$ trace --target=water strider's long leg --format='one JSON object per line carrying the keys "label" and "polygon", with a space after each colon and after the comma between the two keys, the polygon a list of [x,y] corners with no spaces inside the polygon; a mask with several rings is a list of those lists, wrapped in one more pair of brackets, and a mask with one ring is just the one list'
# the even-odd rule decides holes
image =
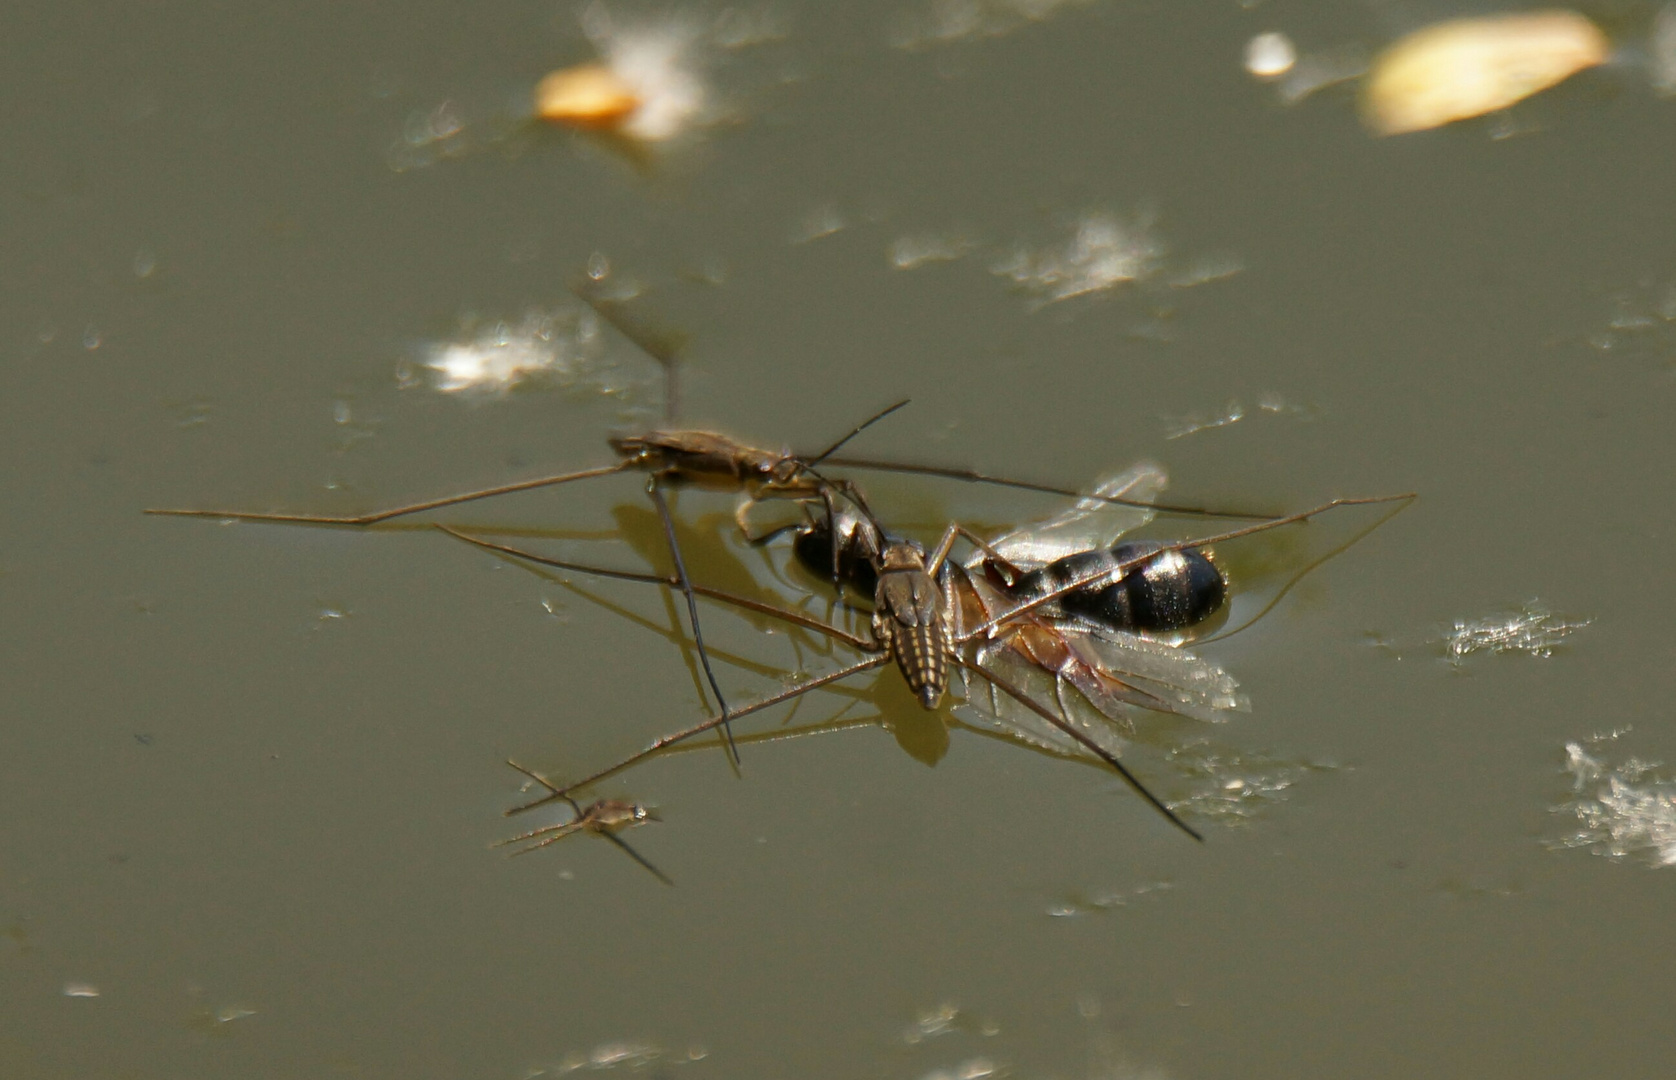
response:
{"label": "water strider's long leg", "polygon": [[[605,568],[543,556],[517,548],[484,540],[442,524],[436,524],[435,528],[472,545],[539,564],[576,572],[624,580],[658,584],[678,589],[679,581],[676,577]],[[855,635],[800,612],[699,585],[691,584],[694,594],[774,617],[836,638],[859,649],[870,651],[876,647],[872,640]]]}
{"label": "water strider's long leg", "polygon": [[[721,718],[710,718],[700,723],[656,739],[640,750],[591,775],[563,786],[546,796],[506,811],[506,816],[513,816],[566,797],[572,792],[598,782],[656,753],[666,747],[713,729],[722,722]],[[866,659],[833,672],[808,680],[786,690],[735,709],[729,718],[737,719],[890,662],[889,654],[877,654]]]}
{"label": "water strider's long leg", "polygon": [[654,474],[647,482],[647,491],[657,511],[676,572],[677,586],[685,598],[693,637],[699,660],[711,690],[715,697],[722,721],[721,727],[731,763],[736,770],[739,765],[739,758],[730,723],[728,705],[713,673],[704,641],[693,587],[686,569],[669,510],[661,490],[660,478]]}
{"label": "water strider's long leg", "polygon": [[1203,841],[1203,836],[1187,824],[1170,808],[1142,784],[1121,761],[1085,734],[1003,679],[958,655],[954,657],[962,668],[980,677],[1028,708],[1086,748],[1119,773],[1126,783],[1172,823],[1197,841]]}
{"label": "water strider's long leg", "polygon": [[330,525],[365,526],[420,512],[496,496],[557,485],[573,481],[609,475],[637,467],[638,463],[631,458],[612,465],[538,478],[487,488],[357,516],[337,516],[214,510],[149,508],[143,512],[154,515]]}
{"label": "water strider's long leg", "polygon": [[1162,513],[1190,516],[1267,521],[1275,519],[1276,515],[1256,512],[1221,510],[1214,508],[1150,502],[1109,495],[1092,494],[1060,486],[1013,479],[970,469],[891,462],[845,457],[826,457],[825,462],[836,467],[931,476],[971,483],[985,483],[1022,490],[1155,510]]}
{"label": "water strider's long leg", "polygon": [[601,831],[597,834],[614,844],[653,875],[661,882],[667,886],[674,887],[675,883],[623,839],[614,833],[607,831]]}
{"label": "water strider's long leg", "polygon": [[[679,629],[678,618],[673,608],[669,608],[669,622],[677,626],[673,630],[669,624],[661,624],[624,607],[607,597],[588,590],[574,581],[556,574],[547,574],[537,567],[525,567],[545,580],[550,580],[588,601],[615,615],[662,637],[681,651],[686,660],[696,691],[703,694],[703,676],[698,666],[690,638]],[[713,659],[724,662],[748,673],[775,680],[785,674],[781,666],[757,661],[732,652],[712,647],[709,652]],[[742,745],[753,740],[736,734],[736,742]],[[834,654],[827,650],[818,655],[829,658]],[[857,698],[865,696],[861,691],[852,691]]]}
{"label": "water strider's long leg", "polygon": [[1329,550],[1320,557],[1306,564],[1287,581],[1262,608],[1240,625],[1194,641],[1194,645],[1201,645],[1231,637],[1259,621],[1278,605],[1302,579],[1327,562],[1348,550],[1412,504],[1412,496],[1395,496],[1391,498],[1406,500],[1349,537],[1345,542]]}
{"label": "water strider's long leg", "polygon": [[496,842],[493,846],[498,847],[541,838],[536,842],[512,852],[514,856],[532,852],[582,831],[585,827],[579,818],[553,825],[545,826]]}
{"label": "water strider's long leg", "polygon": [[[988,634],[1004,622],[1098,581],[1116,580],[1132,569],[1152,560],[1164,552],[1194,549],[1228,541],[1288,524],[1298,523],[1337,507],[1413,501],[1418,494],[1411,492],[1387,496],[1338,498],[1308,510],[1263,521],[1256,524],[1193,540],[1162,545],[1158,548],[1082,576],[996,614],[959,636],[956,644],[964,644]],[[945,534],[945,544],[950,543],[950,538]]]}

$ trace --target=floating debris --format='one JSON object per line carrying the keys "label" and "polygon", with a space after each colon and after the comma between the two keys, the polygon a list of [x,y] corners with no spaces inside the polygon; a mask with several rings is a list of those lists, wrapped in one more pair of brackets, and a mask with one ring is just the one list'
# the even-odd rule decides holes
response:
{"label": "floating debris", "polygon": [[1165,440],[1172,440],[1203,431],[1232,425],[1245,417],[1245,406],[1237,399],[1231,399],[1220,413],[1210,415],[1199,413],[1165,417]]}
{"label": "floating debris", "polygon": [[689,20],[673,16],[647,23],[618,24],[601,4],[592,4],[583,11],[583,29],[599,54],[599,59],[550,73],[538,83],[534,95],[535,114],[541,119],[590,130],[607,131],[638,143],[664,142],[710,119],[709,93],[701,74],[701,27]]}
{"label": "floating debris", "polygon": [[1111,891],[1094,895],[1074,894],[1050,904],[1046,911],[1049,916],[1057,918],[1071,918],[1101,913],[1129,906],[1137,900],[1149,899],[1174,888],[1172,883],[1164,881],[1146,883],[1126,889]]}
{"label": "floating debris", "polygon": [[1190,817],[1213,820],[1232,825],[1250,820],[1289,797],[1290,790],[1311,773],[1330,771],[1336,767],[1330,763],[1273,759],[1259,754],[1235,751],[1215,745],[1207,740],[1195,740],[1168,752],[1166,756],[1175,771],[1195,781],[1193,790],[1184,800],[1172,801],[1172,807]]}
{"label": "floating debris", "polygon": [[1368,60],[1365,50],[1359,46],[1348,45],[1302,56],[1277,82],[1277,94],[1284,105],[1295,105],[1318,91],[1359,78],[1367,72]]}
{"label": "floating debris", "polygon": [[997,1065],[988,1058],[974,1057],[951,1068],[936,1069],[924,1075],[923,1080],[984,1080],[995,1075],[999,1071]]}
{"label": "floating debris", "polygon": [[1517,611],[1470,621],[1458,621],[1439,638],[1451,663],[1459,666],[1467,656],[1477,652],[1503,653],[1520,652],[1546,660],[1578,630],[1590,625],[1592,620],[1570,621],[1557,616],[1538,600],[1533,599]]}
{"label": "floating debris", "polygon": [[939,234],[927,232],[903,236],[891,243],[887,251],[887,258],[893,267],[900,270],[911,270],[935,262],[955,261],[978,249],[979,243],[960,233]]}
{"label": "floating debris", "polygon": [[1651,83],[1655,92],[1662,96],[1676,96],[1676,2],[1662,7],[1655,17],[1648,44],[1651,72]]}
{"label": "floating debris", "polygon": [[538,1077],[563,1075],[583,1070],[600,1071],[621,1069],[639,1071],[656,1066],[682,1065],[704,1060],[709,1054],[705,1047],[695,1044],[682,1051],[668,1051],[652,1042],[620,1041],[602,1044],[587,1052],[578,1052],[567,1055],[558,1063],[550,1066],[531,1068],[524,1072],[525,1080],[533,1080]]}
{"label": "floating debris", "polygon": [[1363,118],[1381,136],[1419,131],[1504,109],[1583,70],[1606,62],[1611,52],[1605,34],[1585,16],[1565,9],[1453,20],[1427,27],[1401,39],[1376,58],[1365,87]]}
{"label": "floating debris", "polygon": [[917,1045],[930,1039],[956,1033],[975,1034],[990,1038],[1000,1033],[1000,1026],[994,1021],[974,1014],[951,1002],[944,1002],[930,1009],[921,1011],[912,1024],[904,1030],[901,1037],[903,1042],[909,1045]]}
{"label": "floating debris", "polygon": [[1635,290],[1622,293],[1612,298],[1612,312],[1603,328],[1589,337],[1589,343],[1599,351],[1625,353],[1667,363],[1676,358],[1676,283],[1643,282]]}
{"label": "floating debris", "polygon": [[101,992],[97,986],[88,983],[74,982],[66,982],[63,987],[62,992],[63,996],[73,998],[96,998],[101,996]]}
{"label": "floating debris", "polygon": [[1267,32],[1255,36],[1247,43],[1244,54],[1245,69],[1254,77],[1266,80],[1274,79],[1292,70],[1298,59],[1297,49],[1288,36],[1279,32]]}
{"label": "floating debris", "polygon": [[841,209],[834,204],[826,203],[813,208],[798,222],[791,235],[791,242],[795,244],[806,243],[832,235],[845,229],[849,224]]}
{"label": "floating debris", "polygon": [[925,0],[921,4],[899,13],[889,35],[891,46],[912,52],[937,46],[1002,36],[1030,24],[1043,22],[1066,8],[1088,6],[1092,0]]}
{"label": "floating debris", "polygon": [[460,108],[453,101],[445,101],[433,107],[410,112],[403,126],[402,135],[389,150],[388,163],[398,173],[433,164],[438,161],[462,156],[473,150],[473,141]]}
{"label": "floating debris", "polygon": [[433,388],[448,393],[503,394],[523,382],[538,378],[569,385],[596,375],[601,338],[596,317],[590,312],[568,308],[549,311],[532,311],[515,325],[500,321],[473,330],[470,319],[463,338],[426,347],[422,366],[432,373]]}
{"label": "floating debris", "polygon": [[1210,255],[1196,259],[1185,268],[1171,276],[1166,283],[1172,288],[1179,289],[1193,288],[1225,280],[1243,273],[1247,267],[1244,260],[1235,255],[1224,253]]}
{"label": "floating debris", "polygon": [[1021,245],[997,261],[991,269],[998,275],[1011,278],[1016,284],[1039,297],[1038,307],[1110,288],[1146,277],[1158,268],[1165,249],[1154,236],[1148,219],[1125,222],[1105,212],[1090,212],[1076,220],[1068,241],[1033,251]]}
{"label": "floating debris", "polygon": [[1553,808],[1556,814],[1574,816],[1581,827],[1549,843],[1551,849],[1585,848],[1612,859],[1636,858],[1654,867],[1676,866],[1676,781],[1657,775],[1661,763],[1629,757],[1615,767],[1589,752],[1618,737],[1622,732],[1565,745],[1565,770],[1572,777],[1574,798]]}
{"label": "floating debris", "polygon": [[550,73],[537,84],[535,91],[536,114],[542,119],[585,128],[609,128],[618,125],[641,105],[641,98],[634,88],[604,63],[587,63]]}
{"label": "floating debris", "polygon": [[[1240,399],[1230,399],[1220,412],[1212,414],[1192,413],[1179,416],[1164,416],[1166,440],[1172,440],[1203,431],[1228,426],[1250,415]],[[1284,415],[1307,419],[1313,418],[1318,411],[1313,406],[1301,405],[1290,402],[1277,392],[1269,391],[1259,395],[1256,401],[1257,414]]]}

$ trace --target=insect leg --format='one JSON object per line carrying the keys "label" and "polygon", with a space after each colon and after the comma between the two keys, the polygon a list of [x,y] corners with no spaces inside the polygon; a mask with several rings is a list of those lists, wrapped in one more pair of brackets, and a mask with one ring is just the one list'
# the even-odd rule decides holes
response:
{"label": "insect leg", "polygon": [[626,459],[612,465],[538,478],[487,488],[357,516],[337,516],[213,510],[148,508],[143,513],[154,515],[330,525],[365,526],[419,512],[507,494],[562,484],[572,481],[614,474],[636,466],[634,459]]}
{"label": "insect leg", "polygon": [[733,739],[727,703],[714,675],[703,638],[694,590],[687,573],[669,510],[661,489],[659,476],[655,475],[648,480],[648,493],[657,510],[676,571],[677,586],[684,594],[698,657],[721,714],[721,730],[724,736],[731,764],[737,769],[739,762],[737,747]]}
{"label": "insect leg", "polygon": [[1035,492],[1144,508],[1175,515],[1263,521],[1272,520],[1276,515],[1242,511],[1228,511],[1204,507],[1157,503],[1114,496],[1091,494],[1059,486],[1012,479],[968,469],[889,462],[864,459],[831,457],[824,459],[828,465],[846,468],[933,476],[965,482],[990,484]]}
{"label": "insect leg", "polygon": [[[824,634],[864,651],[873,651],[877,646],[871,639],[852,634],[800,612],[692,583],[691,588],[695,594],[789,622]],[[439,523],[435,528],[472,545],[538,564],[576,572],[618,579],[680,587],[676,577],[611,569],[547,557],[512,547],[481,539]]]}
{"label": "insect leg", "polygon": [[[572,792],[586,787],[625,769],[671,745],[713,729],[721,724],[722,718],[711,718],[700,723],[656,739],[640,750],[589,776],[569,784],[548,795],[506,811],[506,817],[518,814],[566,797]],[[889,654],[878,654],[839,670],[811,679],[778,693],[732,710],[731,719],[737,719],[862,672],[891,662]]]}
{"label": "insect leg", "polygon": [[1197,841],[1203,841],[1203,837],[1141,783],[1120,760],[1085,734],[1003,679],[958,655],[955,660],[965,669],[975,674],[1031,710],[1089,750],[1117,771],[1127,784],[1172,823]]}
{"label": "insect leg", "polygon": [[599,836],[613,843],[648,871],[666,886],[674,887],[675,883],[658,869],[623,839],[610,831],[596,830]]}

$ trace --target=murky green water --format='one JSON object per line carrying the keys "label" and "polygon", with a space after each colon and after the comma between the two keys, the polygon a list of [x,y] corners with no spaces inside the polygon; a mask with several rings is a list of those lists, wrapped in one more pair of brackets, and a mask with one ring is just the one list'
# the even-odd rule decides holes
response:
{"label": "murky green water", "polygon": [[[1249,36],[1281,27],[1307,48],[1376,43],[1412,25],[1377,8],[1100,3],[1006,31],[904,50],[898,5],[778,5],[779,38],[721,54],[712,76],[736,115],[645,172],[586,140],[499,134],[494,116],[546,69],[588,56],[575,11],[551,5],[40,6],[16,13],[6,43],[0,466],[9,525],[0,541],[0,1074],[21,1077],[521,1077],[582,1067],[667,1076],[1355,1077],[1661,1075],[1676,1052],[1667,1002],[1672,874],[1644,844],[1620,861],[1552,845],[1578,833],[1565,745],[1621,730],[1588,750],[1608,766],[1673,757],[1672,437],[1676,223],[1670,212],[1670,110],[1627,65],[1582,78],[1515,110],[1516,138],[1485,122],[1392,141],[1369,139],[1337,89],[1285,109],[1238,64]],[[666,822],[630,836],[679,886],[665,889],[604,842],[581,837],[520,860],[489,851],[520,788],[504,757],[572,776],[704,713],[662,599],[628,584],[587,587],[653,624],[643,627],[549,580],[419,528],[366,533],[142,517],[147,505],[359,510],[609,458],[602,436],[659,405],[627,343],[607,335],[598,356],[634,388],[544,385],[477,402],[411,383],[428,344],[569,303],[566,285],[596,251],[647,285],[646,310],[691,335],[683,418],[768,443],[817,444],[899,396],[915,404],[864,436],[866,452],[1081,483],[1147,456],[1168,466],[1177,498],[1297,509],[1336,495],[1418,490],[1420,502],[1307,581],[1256,627],[1205,651],[1237,674],[1255,707],[1213,733],[1224,774],[1252,778],[1251,795],[1193,803],[1209,841],[1192,845],[1106,774],[931,726],[892,682],[862,683],[851,716],[883,711],[899,725],[746,748],[743,780],[710,751],[659,761],[607,788],[660,805]],[[1162,251],[1140,282],[1045,306],[994,268],[1062,248],[1088,214],[1149,235]],[[456,511],[445,520],[656,542],[636,479],[623,478]],[[1537,601],[1582,627],[1554,653],[1444,657],[1443,630]],[[883,479],[868,487],[894,519],[1015,521],[1052,510],[1052,501]],[[683,496],[694,574],[721,585],[771,584],[759,556],[727,540],[727,499]],[[739,701],[772,688],[795,662],[786,638],[714,611],[713,644],[768,666],[723,669]],[[1171,799],[1201,790],[1161,737],[1136,758]],[[441,150],[422,138],[444,106],[467,130]],[[614,542],[547,546],[643,566]]]}

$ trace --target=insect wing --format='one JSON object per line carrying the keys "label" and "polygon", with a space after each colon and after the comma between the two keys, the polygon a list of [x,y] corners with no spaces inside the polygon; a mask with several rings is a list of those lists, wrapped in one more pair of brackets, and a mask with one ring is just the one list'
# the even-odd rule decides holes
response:
{"label": "insect wing", "polygon": [[[1085,497],[1053,518],[1008,532],[990,541],[990,546],[1009,561],[1028,570],[1074,553],[1110,547],[1121,536],[1149,522],[1154,514],[1150,509]],[[1101,482],[1094,490],[1095,495],[1146,502],[1154,501],[1168,482],[1162,467],[1143,462]],[[967,565],[975,565],[982,561],[982,553]]]}
{"label": "insect wing", "polygon": [[1238,692],[1238,681],[1217,665],[1185,649],[1164,642],[1095,624],[1067,621],[1053,624],[1075,659],[1061,675],[1073,683],[1104,715],[1112,716],[1107,704],[1113,701],[1157,711],[1171,712],[1207,722],[1221,722],[1229,711],[1249,711],[1249,700]]}
{"label": "insect wing", "polygon": [[[1038,701],[1053,700],[1064,719],[1080,711],[1065,702],[1079,697],[1108,721],[1128,728],[1135,708],[1172,713],[1210,722],[1224,719],[1227,712],[1249,709],[1248,700],[1239,693],[1236,680],[1216,664],[1174,645],[1072,618],[1057,618],[1032,613],[1000,626],[994,636],[977,643],[971,659],[979,666],[1017,683],[1020,672],[1039,674],[1021,688],[1029,689],[1045,676],[1053,682],[1046,694],[1034,694]],[[960,602],[955,614],[962,630],[1008,608],[1009,602],[980,576],[963,572],[958,582]]]}
{"label": "insect wing", "polygon": [[[1069,735],[982,678],[967,675],[965,700],[952,709],[956,718],[977,729],[986,730],[1031,747],[1061,755],[1094,759],[1095,755]],[[1091,718],[1083,711],[1066,707],[1053,678],[1017,653],[1004,648],[979,661],[985,669],[1027,693],[1115,757],[1121,757],[1126,744],[1116,728],[1102,718]]]}

